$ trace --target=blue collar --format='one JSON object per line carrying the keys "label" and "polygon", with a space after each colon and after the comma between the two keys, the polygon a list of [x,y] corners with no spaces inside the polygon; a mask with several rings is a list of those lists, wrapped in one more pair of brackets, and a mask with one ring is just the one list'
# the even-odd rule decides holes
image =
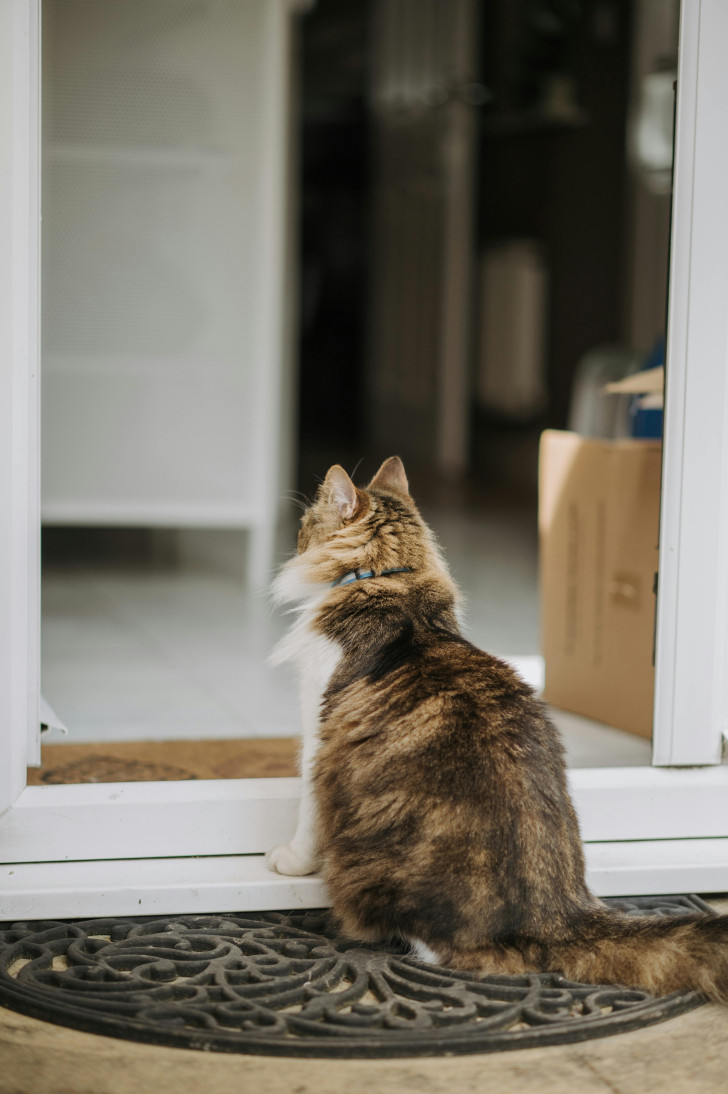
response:
{"label": "blue collar", "polygon": [[376,576],[384,576],[396,573],[412,572],[411,567],[400,567],[396,568],[387,569],[376,575],[373,570],[362,571],[358,569],[348,573],[332,583],[332,587],[347,585],[356,581],[375,577]]}

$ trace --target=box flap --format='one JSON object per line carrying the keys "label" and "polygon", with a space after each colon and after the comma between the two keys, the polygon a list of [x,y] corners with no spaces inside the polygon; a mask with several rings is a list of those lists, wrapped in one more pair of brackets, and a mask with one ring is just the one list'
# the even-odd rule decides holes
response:
{"label": "box flap", "polygon": [[602,392],[608,394],[655,394],[664,392],[664,366],[659,366],[632,374],[619,381],[610,382],[603,387]]}

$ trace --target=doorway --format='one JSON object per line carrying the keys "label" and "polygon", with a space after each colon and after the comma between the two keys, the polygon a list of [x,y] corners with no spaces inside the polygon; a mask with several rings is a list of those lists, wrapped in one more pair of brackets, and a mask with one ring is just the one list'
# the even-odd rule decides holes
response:
{"label": "doorway", "polygon": [[[297,367],[278,355],[278,407],[254,438],[262,369],[243,346],[255,341],[255,274],[241,258],[255,246],[254,210],[261,185],[251,166],[257,122],[240,132],[235,108],[256,95],[255,17],[219,7],[215,16],[192,7],[100,4],[46,2],[44,9],[44,499],[43,682],[53,711],[47,741],[54,758],[32,780],[222,777],[293,774],[298,707],[293,683],[264,663],[286,623],[269,610],[259,578],[291,550],[295,491],[308,495],[333,461],[370,473],[393,449],[405,456],[415,496],[438,534],[469,603],[468,632],[474,642],[511,660],[537,689],[544,685],[539,610],[537,507],[538,438],[544,428],[578,427],[577,390],[595,357],[627,373],[657,358],[664,338],[670,187],[629,152],[645,80],[677,63],[677,4],[455,4],[321,0],[299,21],[296,52],[299,201]],[[650,739],[557,709],[572,767],[649,764]],[[248,492],[273,449],[279,452],[268,498]],[[630,430],[625,413],[609,427]]]}

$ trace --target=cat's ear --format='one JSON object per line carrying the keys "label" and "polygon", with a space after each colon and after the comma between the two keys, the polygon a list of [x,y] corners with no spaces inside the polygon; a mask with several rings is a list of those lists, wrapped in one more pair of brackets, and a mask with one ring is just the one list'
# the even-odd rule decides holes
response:
{"label": "cat's ear", "polygon": [[409,496],[409,487],[402,460],[397,456],[393,456],[384,461],[380,468],[369,484],[368,489],[379,489],[393,491]]}
{"label": "cat's ear", "polygon": [[335,505],[342,520],[351,519],[356,513],[359,507],[359,498],[356,488],[346,472],[340,465],[334,465],[328,471],[324,484],[330,499]]}

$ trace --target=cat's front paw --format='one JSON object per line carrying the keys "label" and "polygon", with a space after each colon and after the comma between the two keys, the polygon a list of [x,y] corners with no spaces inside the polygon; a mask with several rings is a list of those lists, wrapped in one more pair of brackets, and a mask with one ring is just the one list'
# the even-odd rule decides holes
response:
{"label": "cat's front paw", "polygon": [[307,875],[316,872],[318,864],[315,856],[309,853],[302,854],[290,844],[280,844],[267,853],[266,862],[269,869],[282,875],[295,876]]}

